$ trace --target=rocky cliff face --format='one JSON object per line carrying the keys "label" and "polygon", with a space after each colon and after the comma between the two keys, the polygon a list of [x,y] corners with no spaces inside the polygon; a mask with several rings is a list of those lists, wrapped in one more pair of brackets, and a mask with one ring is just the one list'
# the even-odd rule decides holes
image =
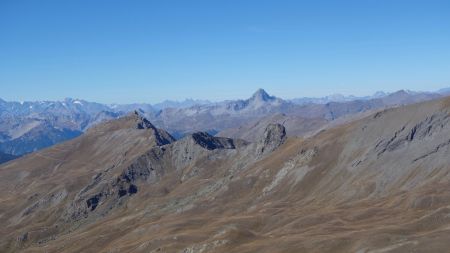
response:
{"label": "rocky cliff face", "polygon": [[283,125],[279,124],[269,124],[266,128],[262,137],[258,142],[257,147],[257,154],[259,155],[263,155],[272,152],[285,142],[286,138],[286,131]]}

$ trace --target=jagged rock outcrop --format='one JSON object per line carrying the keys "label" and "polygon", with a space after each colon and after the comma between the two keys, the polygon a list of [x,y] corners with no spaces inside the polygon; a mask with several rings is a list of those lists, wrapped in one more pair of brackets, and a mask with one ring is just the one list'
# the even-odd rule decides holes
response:
{"label": "jagged rock outcrop", "polygon": [[266,128],[262,137],[258,142],[257,145],[257,155],[262,155],[267,154],[275,150],[276,149],[285,142],[286,138],[286,131],[284,126],[280,124],[269,124]]}
{"label": "jagged rock outcrop", "polygon": [[189,135],[175,142],[169,148],[175,168],[182,168],[202,157],[209,156],[213,156],[221,151],[232,151],[239,147],[244,146],[247,144],[245,141],[232,139],[223,137],[215,137],[205,132],[198,132]]}
{"label": "jagged rock outcrop", "polygon": [[197,144],[204,148],[209,149],[207,150],[222,149],[234,149],[235,147],[234,140],[228,138],[218,137],[214,137],[209,134],[205,132],[196,132],[198,133],[194,133],[189,137]]}
{"label": "jagged rock outcrop", "polygon": [[134,116],[135,118],[136,124],[136,128],[139,129],[156,129],[154,125],[143,116],[136,110],[132,113],[133,118]]}
{"label": "jagged rock outcrop", "polygon": [[135,117],[136,123],[136,128],[139,129],[151,129],[154,133],[156,141],[159,146],[168,144],[176,140],[175,139],[174,137],[173,137],[167,132],[161,129],[157,129],[153,124],[144,117],[137,111],[133,111],[133,116]]}

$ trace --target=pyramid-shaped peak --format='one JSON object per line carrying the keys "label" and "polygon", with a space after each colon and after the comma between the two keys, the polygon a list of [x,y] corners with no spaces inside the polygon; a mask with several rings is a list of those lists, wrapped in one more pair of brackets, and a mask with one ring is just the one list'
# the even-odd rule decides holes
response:
{"label": "pyramid-shaped peak", "polygon": [[260,88],[252,95],[251,99],[253,100],[257,100],[266,101],[274,99],[274,97],[269,95],[264,89]]}

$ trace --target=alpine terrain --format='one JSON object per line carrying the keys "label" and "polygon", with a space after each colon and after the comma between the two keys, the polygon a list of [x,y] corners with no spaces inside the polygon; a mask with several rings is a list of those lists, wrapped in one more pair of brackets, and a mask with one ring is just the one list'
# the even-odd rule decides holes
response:
{"label": "alpine terrain", "polygon": [[[249,99],[217,104],[204,104],[186,108],[167,109],[147,119],[141,111],[132,111],[120,117],[103,121],[87,129],[78,137],[7,162],[0,166],[0,252],[290,252],[446,252],[450,246],[450,190],[450,98],[440,98],[424,102],[405,100],[409,105],[394,105],[390,97],[321,104],[293,104],[259,91]],[[229,129],[215,136],[205,131],[193,131],[196,123],[207,122],[207,114],[216,117]],[[177,140],[161,125],[180,132],[182,124],[192,127]],[[231,123],[256,112],[265,117],[248,117],[240,128]],[[174,122],[189,113],[193,122]],[[203,129],[214,129],[218,121],[211,120]],[[329,123],[351,113],[355,115],[335,124]]]}
{"label": "alpine terrain", "polygon": [[166,101],[154,105],[142,103],[108,105],[77,99],[67,98],[62,101],[8,102],[0,99],[0,152],[15,156],[21,156],[79,136],[95,125],[107,120],[116,119],[136,110],[147,117],[156,126],[165,129],[177,139],[189,134],[199,131],[205,131],[213,135],[223,132],[229,136],[254,139],[254,137],[245,133],[249,126],[258,125],[258,133],[262,133],[267,123],[285,123],[289,136],[301,136],[317,130],[328,123],[334,124],[336,119],[340,119],[376,109],[408,104],[442,97],[446,90],[435,92],[422,92],[400,91],[390,94],[377,92],[374,96],[360,97],[335,95],[323,98],[306,98],[286,100],[269,95],[265,90],[259,89],[250,98],[243,100],[235,100],[212,103],[208,101],[188,99],[182,102]]}

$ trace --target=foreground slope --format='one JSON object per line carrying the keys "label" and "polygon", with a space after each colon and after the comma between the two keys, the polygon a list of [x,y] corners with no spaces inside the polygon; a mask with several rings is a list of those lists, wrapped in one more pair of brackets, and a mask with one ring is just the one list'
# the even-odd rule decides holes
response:
{"label": "foreground slope", "polygon": [[362,252],[446,252],[449,246],[450,227],[450,166],[450,98],[379,111],[363,119],[325,130],[307,139],[287,138],[285,130],[281,125],[269,125],[257,141],[250,143],[241,140],[213,137],[206,133],[195,133],[175,142],[163,131],[152,128],[151,124],[129,124],[124,128],[103,125],[74,140],[41,152],[29,155],[0,167],[0,181],[1,221],[4,225],[0,230],[2,251],[49,252]]}

